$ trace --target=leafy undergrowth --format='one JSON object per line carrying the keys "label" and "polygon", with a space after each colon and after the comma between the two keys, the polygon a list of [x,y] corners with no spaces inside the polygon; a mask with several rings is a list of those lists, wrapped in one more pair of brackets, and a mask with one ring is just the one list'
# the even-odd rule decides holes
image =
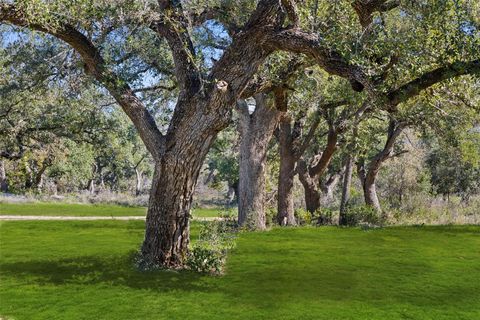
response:
{"label": "leafy undergrowth", "polygon": [[[277,229],[267,232],[242,233],[237,240],[236,248],[229,254],[225,276],[211,276],[188,272],[157,271],[141,273],[133,268],[132,257],[142,239],[143,221],[56,222],[52,221],[31,222],[2,222],[0,229],[1,250],[0,316],[14,319],[437,319],[480,319],[480,227],[467,226],[455,227],[396,227],[363,231],[357,228],[314,227]],[[194,223],[192,229],[192,239],[198,238],[198,225]]]}
{"label": "leafy undergrowth", "polygon": [[[146,207],[134,207],[103,204],[79,204],[57,203],[40,202],[26,203],[0,203],[0,215],[7,215],[58,216],[144,216],[146,213]],[[221,210],[213,208],[211,209],[193,209],[193,217],[217,217]]]}

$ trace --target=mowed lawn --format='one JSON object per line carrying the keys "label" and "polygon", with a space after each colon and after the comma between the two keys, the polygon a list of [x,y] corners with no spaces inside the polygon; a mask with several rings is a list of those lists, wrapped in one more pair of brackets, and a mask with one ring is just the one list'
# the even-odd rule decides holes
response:
{"label": "mowed lawn", "polygon": [[[34,202],[36,203],[0,203],[0,215],[11,215],[52,216],[145,216],[147,208],[138,206],[134,207],[114,205],[96,204],[78,204]],[[221,209],[194,209],[192,215],[195,217],[214,217],[218,216]]]}
{"label": "mowed lawn", "polygon": [[[268,232],[242,233],[237,242],[237,247],[229,255],[226,274],[222,276],[209,276],[186,272],[159,271],[141,273],[132,268],[132,253],[139,247],[143,233],[143,221],[109,221],[79,222],[39,221],[1,222],[0,233],[0,317],[8,319],[270,319],[480,319],[480,227],[469,226],[427,227],[396,227],[365,231],[355,228],[338,228],[334,227],[274,229]],[[198,225],[193,222],[192,237],[197,238]]]}

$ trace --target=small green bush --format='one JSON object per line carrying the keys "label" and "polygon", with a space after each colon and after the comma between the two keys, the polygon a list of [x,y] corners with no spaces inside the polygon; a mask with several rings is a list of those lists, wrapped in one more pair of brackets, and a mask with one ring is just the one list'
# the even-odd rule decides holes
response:
{"label": "small green bush", "polygon": [[268,207],[265,212],[266,217],[266,226],[272,226],[277,223],[277,209],[273,207]]}
{"label": "small green bush", "polygon": [[295,209],[295,217],[298,225],[310,225],[312,222],[312,217],[311,213],[306,210],[302,208],[299,208]]}
{"label": "small green bush", "polygon": [[209,248],[201,244],[196,243],[192,248],[189,253],[187,261],[187,267],[192,270],[199,272],[210,273],[216,274],[221,273],[224,262],[226,255],[225,251],[212,248]]}
{"label": "small green bush", "polygon": [[321,208],[317,209],[313,216],[313,222],[317,225],[331,225],[335,224],[334,222],[335,218],[335,214],[333,210],[329,208]]}
{"label": "small green bush", "polygon": [[222,220],[205,222],[202,223],[199,233],[199,239],[194,243],[188,255],[186,263],[187,268],[198,272],[207,273],[218,274],[222,273],[228,251],[233,248],[234,249],[237,230],[237,223],[231,215],[224,215]]}
{"label": "small green bush", "polygon": [[351,207],[347,208],[345,215],[346,217],[346,224],[350,226],[356,226],[361,224],[365,224],[378,225],[381,223],[381,219],[375,209],[370,206],[363,205],[359,206]]}

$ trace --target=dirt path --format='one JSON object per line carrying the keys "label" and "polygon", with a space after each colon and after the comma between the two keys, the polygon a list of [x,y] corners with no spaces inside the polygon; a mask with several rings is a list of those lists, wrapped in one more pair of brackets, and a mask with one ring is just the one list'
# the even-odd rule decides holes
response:
{"label": "dirt path", "polygon": [[[79,221],[86,220],[84,221],[100,220],[145,220],[145,216],[43,216],[21,215],[0,215],[0,220],[7,221],[20,221],[24,220],[28,221],[35,220],[47,220],[70,221]],[[194,217],[193,220],[198,221],[212,221],[217,220],[222,218],[212,217]]]}

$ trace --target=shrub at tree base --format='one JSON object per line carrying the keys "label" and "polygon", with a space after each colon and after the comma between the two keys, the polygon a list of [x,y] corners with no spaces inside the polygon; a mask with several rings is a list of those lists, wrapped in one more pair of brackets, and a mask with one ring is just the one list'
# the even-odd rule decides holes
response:
{"label": "shrub at tree base", "polygon": [[191,270],[198,272],[217,274],[222,274],[228,251],[235,247],[235,242],[238,226],[232,215],[226,214],[221,216],[222,220],[206,222],[202,223],[199,234],[199,238],[193,245],[188,254],[186,262],[186,267]]}

